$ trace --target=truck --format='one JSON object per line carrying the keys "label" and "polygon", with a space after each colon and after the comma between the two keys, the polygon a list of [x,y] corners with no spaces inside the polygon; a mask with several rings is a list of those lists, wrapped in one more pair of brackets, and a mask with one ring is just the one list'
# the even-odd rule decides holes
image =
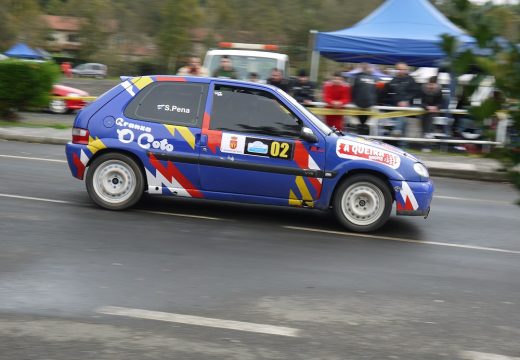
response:
{"label": "truck", "polygon": [[238,80],[247,80],[250,73],[256,73],[260,82],[265,83],[269,77],[272,69],[275,68],[282,70],[285,77],[289,76],[289,58],[286,54],[275,52],[280,48],[276,45],[223,42],[219,42],[219,49],[211,49],[207,51],[203,65],[209,71],[210,77],[218,69],[220,60],[223,56],[227,56],[231,61],[238,75]]}

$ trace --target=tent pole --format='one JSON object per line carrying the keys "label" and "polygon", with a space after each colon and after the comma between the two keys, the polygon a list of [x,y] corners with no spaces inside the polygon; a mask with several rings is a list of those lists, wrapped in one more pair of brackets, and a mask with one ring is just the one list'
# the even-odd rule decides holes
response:
{"label": "tent pole", "polygon": [[310,31],[311,43],[310,41],[311,46],[312,54],[311,52],[310,71],[310,80],[317,83],[319,64],[320,56],[320,52],[315,50],[317,35],[318,31],[316,30],[310,30],[309,33]]}

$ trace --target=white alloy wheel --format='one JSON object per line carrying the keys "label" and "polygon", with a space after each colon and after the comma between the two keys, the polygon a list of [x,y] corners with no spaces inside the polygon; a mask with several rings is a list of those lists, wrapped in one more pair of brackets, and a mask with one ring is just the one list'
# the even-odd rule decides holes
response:
{"label": "white alloy wheel", "polygon": [[386,223],[390,215],[393,203],[393,199],[390,186],[385,180],[378,176],[371,174],[360,173],[349,176],[338,185],[334,195],[332,207],[335,214],[340,223],[350,230],[360,232],[370,232],[376,230]]}
{"label": "white alloy wheel", "polygon": [[68,109],[67,108],[65,100],[61,99],[51,99],[49,103],[49,110],[53,113],[58,114],[62,114],[66,113]]}
{"label": "white alloy wheel", "polygon": [[126,201],[135,193],[136,187],[136,175],[133,169],[125,162],[118,160],[107,160],[96,168],[93,177],[93,187],[96,194],[104,201],[111,204],[119,204]]}
{"label": "white alloy wheel", "polygon": [[343,213],[347,220],[356,225],[361,226],[365,226],[370,225],[379,220],[383,213],[385,208],[385,198],[382,191],[374,184],[367,182],[359,182],[349,186],[343,194],[341,201],[341,208]]}

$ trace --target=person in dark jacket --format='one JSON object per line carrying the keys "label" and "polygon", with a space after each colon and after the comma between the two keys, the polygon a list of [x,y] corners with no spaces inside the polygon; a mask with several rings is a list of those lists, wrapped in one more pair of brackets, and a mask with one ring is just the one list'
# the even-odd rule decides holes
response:
{"label": "person in dark jacket", "polygon": [[315,89],[315,84],[309,80],[307,73],[303,68],[298,73],[298,77],[294,82],[291,87],[291,92],[292,96],[296,99],[298,103],[306,105],[310,103],[315,101],[314,91]]}
{"label": "person in dark jacket", "polygon": [[[372,69],[368,63],[361,63],[361,71],[355,77],[352,89],[352,98],[354,104],[363,110],[369,110],[370,107],[376,105],[377,99],[376,78],[372,73]],[[368,126],[366,122],[370,115],[357,115],[360,122],[358,129],[358,133],[364,135],[368,135],[369,131]]]}
{"label": "person in dark jacket", "polygon": [[267,79],[267,84],[275,86],[285,91],[286,92],[288,92],[289,88],[288,80],[284,79],[283,74],[281,70],[276,68],[273,68],[271,72],[271,76]]}
{"label": "person in dark jacket", "polygon": [[[408,74],[408,65],[402,61],[396,64],[397,75],[386,85],[387,98],[390,106],[409,107],[413,103],[413,99],[417,96],[417,84],[413,78]],[[401,135],[405,135],[406,124],[406,120],[405,116],[400,118],[394,118],[396,129]]]}
{"label": "person in dark jacket", "polygon": [[437,83],[437,77],[431,77],[428,82],[421,87],[421,103],[426,112],[422,117],[422,124],[423,136],[428,137],[433,132],[433,128],[432,124],[434,115],[435,116],[438,114],[443,100],[441,87]]}

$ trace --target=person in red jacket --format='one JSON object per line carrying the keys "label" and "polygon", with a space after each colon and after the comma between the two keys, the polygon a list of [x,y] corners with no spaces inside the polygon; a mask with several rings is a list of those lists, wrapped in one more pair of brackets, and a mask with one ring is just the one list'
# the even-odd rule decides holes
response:
{"label": "person in red jacket", "polygon": [[[340,72],[335,72],[331,80],[326,82],[323,87],[323,99],[329,108],[338,109],[351,102],[351,90],[350,85],[346,84]],[[339,131],[343,130],[343,115],[326,115],[325,120],[329,127],[335,126]]]}

